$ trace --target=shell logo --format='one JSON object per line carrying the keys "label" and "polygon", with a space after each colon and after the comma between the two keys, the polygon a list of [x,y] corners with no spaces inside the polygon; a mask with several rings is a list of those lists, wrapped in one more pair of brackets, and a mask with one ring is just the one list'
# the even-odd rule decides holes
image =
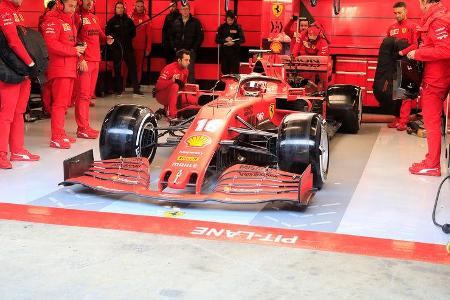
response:
{"label": "shell logo", "polygon": [[188,146],[193,147],[203,147],[207,145],[211,144],[211,140],[208,136],[200,135],[195,135],[197,136],[192,136],[187,139],[186,142]]}
{"label": "shell logo", "polygon": [[273,41],[270,45],[270,51],[271,49],[273,53],[280,53],[283,47],[281,43],[278,41]]}

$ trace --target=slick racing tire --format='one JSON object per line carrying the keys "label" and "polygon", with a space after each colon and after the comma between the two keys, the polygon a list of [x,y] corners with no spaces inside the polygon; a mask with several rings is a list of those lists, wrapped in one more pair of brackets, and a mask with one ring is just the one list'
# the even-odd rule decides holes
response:
{"label": "slick racing tire", "polygon": [[303,172],[309,164],[311,164],[313,177],[313,184],[314,188],[321,189],[327,177],[329,162],[329,140],[322,116],[314,113],[294,113],[284,117],[279,127],[278,133],[277,148],[278,165],[281,170],[299,174]]}
{"label": "slick racing tire", "polygon": [[113,107],[107,114],[103,122],[99,141],[100,155],[102,160],[123,157],[146,157],[151,163],[155,155],[157,147],[158,136],[156,119],[152,111],[148,108],[143,106],[119,104]]}
{"label": "slick racing tire", "polygon": [[359,130],[361,126],[362,114],[362,109],[361,88],[353,85],[333,85],[328,88],[327,93],[327,115],[334,120],[339,122],[342,124],[338,131],[345,133],[356,134]]}

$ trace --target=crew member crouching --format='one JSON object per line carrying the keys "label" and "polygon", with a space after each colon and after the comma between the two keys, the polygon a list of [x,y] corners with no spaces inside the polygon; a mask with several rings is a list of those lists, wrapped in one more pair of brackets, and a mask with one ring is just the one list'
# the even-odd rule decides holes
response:
{"label": "crew member crouching", "polygon": [[164,106],[166,116],[170,118],[176,118],[178,109],[177,105],[178,99],[178,91],[183,89],[189,74],[188,67],[190,63],[190,51],[183,49],[176,52],[177,61],[167,65],[162,70],[155,86],[156,92],[156,98],[158,102]]}

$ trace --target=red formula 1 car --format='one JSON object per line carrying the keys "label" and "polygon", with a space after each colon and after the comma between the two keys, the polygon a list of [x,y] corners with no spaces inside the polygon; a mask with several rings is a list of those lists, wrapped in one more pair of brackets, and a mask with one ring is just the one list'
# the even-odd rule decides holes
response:
{"label": "red formula 1 car", "polygon": [[[108,112],[102,127],[100,139],[101,161],[92,162],[90,168],[81,176],[67,179],[64,184],[80,184],[98,190],[119,193],[131,193],[157,201],[194,203],[208,201],[243,204],[282,201],[303,208],[307,206],[314,192],[322,187],[327,177],[329,161],[329,132],[334,133],[342,124],[351,123],[358,128],[349,128],[355,133],[359,127],[360,106],[360,88],[353,86],[330,86],[326,94],[308,95],[308,85],[314,85],[308,81],[293,89],[283,75],[274,76],[279,65],[261,59],[251,66],[257,73],[222,76],[225,90],[214,93],[215,99],[201,107],[195,116],[161,127],[150,108],[133,105],[117,105]],[[157,189],[151,190],[149,169],[158,147],[174,147],[173,151],[161,170]]]}

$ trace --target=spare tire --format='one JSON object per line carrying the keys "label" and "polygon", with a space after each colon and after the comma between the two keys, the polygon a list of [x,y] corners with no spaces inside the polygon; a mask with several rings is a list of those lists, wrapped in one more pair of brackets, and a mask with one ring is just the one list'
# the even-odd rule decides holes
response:
{"label": "spare tire", "polygon": [[152,111],[148,108],[143,106],[119,104],[113,107],[107,114],[103,122],[100,134],[99,144],[101,160],[123,157],[146,157],[151,163],[155,155],[157,147],[158,136],[156,119]]}
{"label": "spare tire", "polygon": [[353,85],[338,84],[330,86],[327,90],[327,118],[330,118],[341,123],[339,130],[341,132],[355,134],[359,131],[361,125],[362,113],[361,87]]}
{"label": "spare tire", "polygon": [[329,140],[322,116],[314,113],[294,113],[284,117],[279,127],[277,145],[277,149],[278,165],[281,170],[301,174],[309,164],[311,164],[313,176],[313,186],[318,189],[321,189],[327,177],[329,161],[329,148],[328,144]]}

